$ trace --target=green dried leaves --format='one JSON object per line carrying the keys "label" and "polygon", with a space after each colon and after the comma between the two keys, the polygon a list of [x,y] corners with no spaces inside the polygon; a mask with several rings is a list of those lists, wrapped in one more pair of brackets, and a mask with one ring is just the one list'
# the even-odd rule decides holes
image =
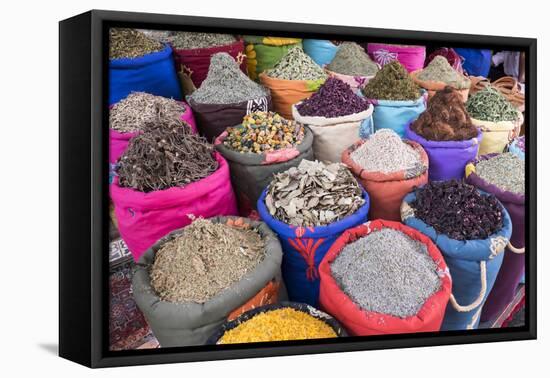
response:
{"label": "green dried leaves", "polygon": [[356,43],[352,42],[344,42],[339,46],[334,58],[326,68],[330,71],[346,75],[357,76],[374,76],[379,70],[377,63],[373,62],[363,48]]}
{"label": "green dried leaves", "polygon": [[303,48],[297,46],[290,49],[284,57],[277,63],[273,69],[267,71],[266,74],[270,77],[285,80],[323,80],[327,78],[327,75],[322,68],[313,61],[302,49]]}
{"label": "green dried leaves", "polygon": [[110,28],[109,55],[109,59],[134,58],[146,55],[151,53],[160,51],[163,49],[163,45],[159,42],[134,29],[122,28]]}
{"label": "green dried leaves", "polygon": [[420,87],[414,82],[405,68],[396,60],[387,64],[377,73],[375,77],[371,79],[363,90],[364,95],[369,99],[402,101],[413,100],[417,100],[421,95]]}
{"label": "green dried leaves", "polygon": [[457,89],[470,88],[470,80],[455,70],[451,66],[445,57],[438,55],[418,74],[417,78],[424,81],[431,81],[442,82]]}
{"label": "green dried leaves", "polygon": [[517,121],[519,117],[517,109],[497,90],[488,85],[487,87],[482,90],[477,92],[466,101],[466,108],[470,116],[478,120],[494,122],[507,121]]}

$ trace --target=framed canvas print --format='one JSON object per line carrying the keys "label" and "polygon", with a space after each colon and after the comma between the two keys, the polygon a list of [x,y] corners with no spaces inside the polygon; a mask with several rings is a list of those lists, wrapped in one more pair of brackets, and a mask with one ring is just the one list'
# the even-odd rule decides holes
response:
{"label": "framed canvas print", "polygon": [[103,11],[93,11],[60,22],[60,356],[91,367],[98,367],[517,340],[536,338],[536,43],[535,39]]}

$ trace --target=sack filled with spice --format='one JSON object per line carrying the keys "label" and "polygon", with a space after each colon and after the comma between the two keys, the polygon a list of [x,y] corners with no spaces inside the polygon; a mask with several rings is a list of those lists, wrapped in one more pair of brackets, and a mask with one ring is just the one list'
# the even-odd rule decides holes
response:
{"label": "sack filled with spice", "polygon": [[152,39],[137,30],[122,28],[110,28],[109,36],[109,104],[112,105],[127,97],[131,92],[144,92],[177,100],[182,100],[182,95],[174,64],[172,47]]}
{"label": "sack filled with spice", "polygon": [[168,39],[170,44],[173,49],[177,72],[183,82],[191,81],[192,85],[184,85],[184,88],[188,88],[185,94],[190,94],[195,89],[200,87],[207,76],[212,56],[217,53],[226,53],[232,57],[237,63],[243,73],[247,74],[247,66],[246,57],[244,53],[244,42],[236,38],[232,35],[226,34],[195,32],[173,32]]}
{"label": "sack filled with spice", "polygon": [[447,60],[451,67],[461,74],[465,73],[464,72],[462,66],[462,59],[454,49],[450,48],[443,47],[434,51],[427,57],[424,65],[425,67],[430,64],[435,57],[440,56],[444,57]]}
{"label": "sack filled with spice", "polygon": [[258,211],[261,218],[278,236],[283,249],[283,259],[282,272],[290,300],[309,304],[313,306],[317,305],[319,294],[319,284],[318,265],[334,241],[343,231],[366,221],[370,203],[368,195],[357,182],[349,170],[341,163],[326,164],[316,161],[302,160],[298,166],[277,174],[258,200]]}
{"label": "sack filled with spice", "polygon": [[441,326],[451,291],[451,278],[446,264],[439,250],[431,240],[420,232],[397,222],[382,220],[373,220],[345,231],[332,245],[319,267],[320,279],[320,306],[338,319],[352,335],[363,336],[439,331]]}
{"label": "sack filled with spice", "polygon": [[523,135],[512,140],[508,146],[508,152],[512,153],[520,158],[520,159],[525,160],[525,136]]}
{"label": "sack filled with spice", "polygon": [[228,129],[217,138],[215,144],[216,148],[229,163],[232,184],[237,196],[240,215],[247,215],[256,210],[256,204],[262,192],[268,185],[275,174],[296,166],[304,159],[312,160],[314,156],[312,147],[313,135],[310,130],[297,122],[285,119],[275,112],[254,112],[245,116],[241,124]]}
{"label": "sack filled with spice", "polygon": [[480,191],[473,186],[457,180],[431,182],[405,196],[401,209],[401,216],[404,224],[413,228],[428,236],[439,248],[449,268],[453,283],[452,291],[441,329],[446,330],[456,330],[477,329],[482,308],[493,286],[503,260],[504,250],[508,244],[512,231],[512,223],[508,212],[494,195]]}
{"label": "sack filled with spice", "polygon": [[334,58],[340,46],[335,42],[330,40],[304,39],[302,42],[303,49],[305,53],[311,57],[315,63],[322,67],[325,65],[330,63]]}
{"label": "sack filled with spice", "polygon": [[367,51],[371,58],[382,67],[389,63],[397,60],[408,72],[413,72],[422,68],[423,68],[426,55],[426,50],[425,46],[406,45],[375,43],[367,43]]}
{"label": "sack filled with spice", "polygon": [[375,130],[386,128],[394,130],[399,136],[403,137],[405,132],[406,125],[415,120],[426,108],[427,92],[423,90],[413,81],[408,73],[397,60],[387,64],[378,72],[374,78],[369,81],[362,91],[364,95],[374,106],[374,112],[373,117]]}
{"label": "sack filled with spice", "polygon": [[243,37],[246,45],[245,50],[247,58],[248,75],[252,79],[259,82],[259,75],[263,72],[272,68],[294,47],[302,47],[302,40],[297,38],[291,38],[271,36],[253,36],[247,35]]}
{"label": "sack filled with spice", "polygon": [[204,345],[210,335],[226,321],[234,319],[247,311],[260,306],[277,303],[280,296],[283,300],[286,296],[281,279],[280,269],[282,257],[281,246],[275,235],[264,223],[237,217],[217,217],[209,219],[197,219],[187,227],[174,231],[151,247],[139,260],[132,281],[133,296],[138,306],[145,316],[161,347]]}
{"label": "sack filled with spice", "polygon": [[174,230],[188,225],[191,221],[190,216],[212,217],[218,215],[237,215],[235,196],[231,185],[228,165],[224,158],[203,138],[195,134],[180,120],[164,120],[157,122],[156,127],[131,139],[128,147],[118,162],[114,179],[110,186],[110,194],[115,207],[115,212],[121,236],[136,260],[159,239]]}
{"label": "sack filled with spice", "polygon": [[445,57],[441,56],[436,56],[425,68],[411,73],[412,79],[421,87],[427,90],[430,99],[437,91],[445,90],[445,87],[449,86],[457,90],[461,95],[463,102],[467,102],[469,90],[471,83],[469,79],[454,69],[449,63]]}
{"label": "sack filled with spice", "polygon": [[165,118],[182,119],[196,134],[197,130],[196,125],[192,110],[187,103],[149,94],[142,92],[133,92],[124,99],[111,106],[109,110],[109,162],[114,164],[126,149],[131,138],[146,130],[146,126],[153,124],[156,119],[161,118]]}
{"label": "sack filled with spice", "polygon": [[372,61],[371,59],[361,46],[353,42],[344,42],[339,47],[334,58],[325,68],[328,74],[337,78],[348,84],[355,92],[359,92],[367,84],[369,80],[373,78],[379,69],[379,65]]}
{"label": "sack filled with spice", "polygon": [[426,184],[428,180],[428,157],[422,146],[415,142],[401,139],[394,131],[387,129],[381,129],[365,140],[358,141],[343,152],[342,161],[355,175],[369,195],[371,202],[369,213],[369,219],[382,219],[396,221],[400,221],[400,208],[403,198],[414,188]]}
{"label": "sack filled with spice", "polygon": [[292,105],[310,97],[313,93],[317,91],[327,78],[327,74],[307,55],[303,51],[301,47],[293,47],[287,53],[273,68],[260,74],[260,80],[263,85],[269,89],[272,97],[273,105],[273,109],[287,119],[293,119],[292,112]]}
{"label": "sack filled with spice", "polygon": [[512,302],[525,268],[525,161],[510,152],[502,154],[492,154],[484,155],[472,160],[466,167],[466,182],[484,191],[495,195],[506,209],[511,218],[512,226],[512,233],[504,254],[502,265],[496,278],[493,288],[486,301],[481,314],[481,321],[491,321],[501,314],[508,304]]}
{"label": "sack filled with spice", "polygon": [[309,305],[295,302],[280,302],[282,303],[268,305],[253,309],[245,313],[235,320],[224,323],[208,340],[206,344],[238,344],[254,342],[267,342],[332,338],[348,336],[345,329],[331,316]]}
{"label": "sack filled with spice", "polygon": [[475,127],[466,110],[458,91],[450,87],[446,87],[442,91],[438,91],[428,102],[427,110],[420,115],[416,120],[405,128],[405,137],[422,145],[428,155],[430,164],[429,171],[429,181],[441,181],[453,179],[462,179],[464,175],[464,168],[467,162],[477,155],[479,144],[482,139],[482,133]]}
{"label": "sack filled with spice", "polygon": [[245,115],[255,111],[267,111],[272,109],[270,92],[259,84],[254,82],[243,73],[233,58],[226,53],[217,53],[212,56],[207,78],[202,83],[201,87],[191,94],[187,99],[194,112],[200,133],[212,142],[228,127],[234,126],[240,123]]}
{"label": "sack filled with spice", "polygon": [[472,120],[473,124],[483,132],[483,138],[479,147],[479,155],[483,155],[491,153],[499,153],[503,152],[508,143],[518,136],[523,122],[523,115],[497,90],[489,86],[471,96],[466,103],[466,108]]}
{"label": "sack filled with spice", "polygon": [[350,145],[360,139],[360,129],[373,129],[372,113],[374,107],[363,98],[356,95],[348,84],[331,76],[311,97],[292,106],[293,118],[298,122],[309,126],[314,135],[313,146],[316,159],[327,162],[340,162],[342,153]]}

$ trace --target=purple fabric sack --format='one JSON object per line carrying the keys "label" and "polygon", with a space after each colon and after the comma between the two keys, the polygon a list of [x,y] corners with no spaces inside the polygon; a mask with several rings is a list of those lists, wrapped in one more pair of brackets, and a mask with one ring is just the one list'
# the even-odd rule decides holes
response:
{"label": "purple fabric sack", "polygon": [[499,199],[510,215],[512,222],[512,233],[509,244],[505,251],[503,261],[494,285],[484,305],[481,316],[481,321],[483,322],[495,319],[512,300],[515,294],[519,283],[523,275],[525,264],[525,256],[524,252],[525,242],[525,196],[502,190],[495,186],[486,182],[475,173],[475,166],[478,162],[492,158],[498,154],[494,153],[481,156],[469,162],[466,169],[467,175],[466,182],[482,190],[495,195]]}
{"label": "purple fabric sack", "polygon": [[430,141],[415,133],[411,128],[409,123],[405,129],[405,138],[419,143],[427,153],[429,158],[429,181],[444,181],[454,179],[461,180],[464,176],[465,167],[468,162],[475,158],[478,152],[479,144],[482,138],[482,132],[478,131],[478,137],[463,141]]}

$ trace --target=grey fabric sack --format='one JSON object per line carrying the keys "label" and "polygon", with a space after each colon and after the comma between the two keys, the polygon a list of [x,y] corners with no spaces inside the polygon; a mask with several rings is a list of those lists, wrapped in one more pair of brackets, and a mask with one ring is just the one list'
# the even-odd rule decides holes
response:
{"label": "grey fabric sack", "polygon": [[[249,272],[239,281],[204,303],[174,303],[161,300],[156,294],[150,283],[149,271],[154,261],[155,252],[167,241],[182,233],[183,229],[176,230],[160,240],[143,255],[137,264],[132,281],[132,288],[135,301],[147,320],[161,347],[168,347],[198,345],[204,345],[208,338],[224,322],[232,311],[246,303],[271,281],[275,279],[281,282],[281,271],[282,251],[280,243],[277,237],[264,222],[243,219],[260,233],[266,244],[266,254],[264,258],[253,271]],[[226,223],[228,219],[238,219],[238,217],[214,217],[211,221]],[[280,284],[279,300],[285,300],[286,296],[284,285]]]}
{"label": "grey fabric sack", "polygon": [[[256,204],[263,190],[268,186],[272,179],[274,174],[285,171],[290,168],[298,166],[302,159],[310,160],[314,160],[313,143],[313,134],[308,126],[304,126],[305,130],[304,138],[301,143],[295,146],[298,153],[295,157],[285,160],[285,157],[277,154],[277,151],[268,154],[242,153],[233,150],[225,146],[222,142],[225,136],[223,134],[216,142],[216,148],[228,162],[230,169],[230,174],[233,188],[236,194],[240,214],[244,216],[248,215],[252,210],[256,210]],[[276,158],[271,158],[271,156],[279,156]]]}

